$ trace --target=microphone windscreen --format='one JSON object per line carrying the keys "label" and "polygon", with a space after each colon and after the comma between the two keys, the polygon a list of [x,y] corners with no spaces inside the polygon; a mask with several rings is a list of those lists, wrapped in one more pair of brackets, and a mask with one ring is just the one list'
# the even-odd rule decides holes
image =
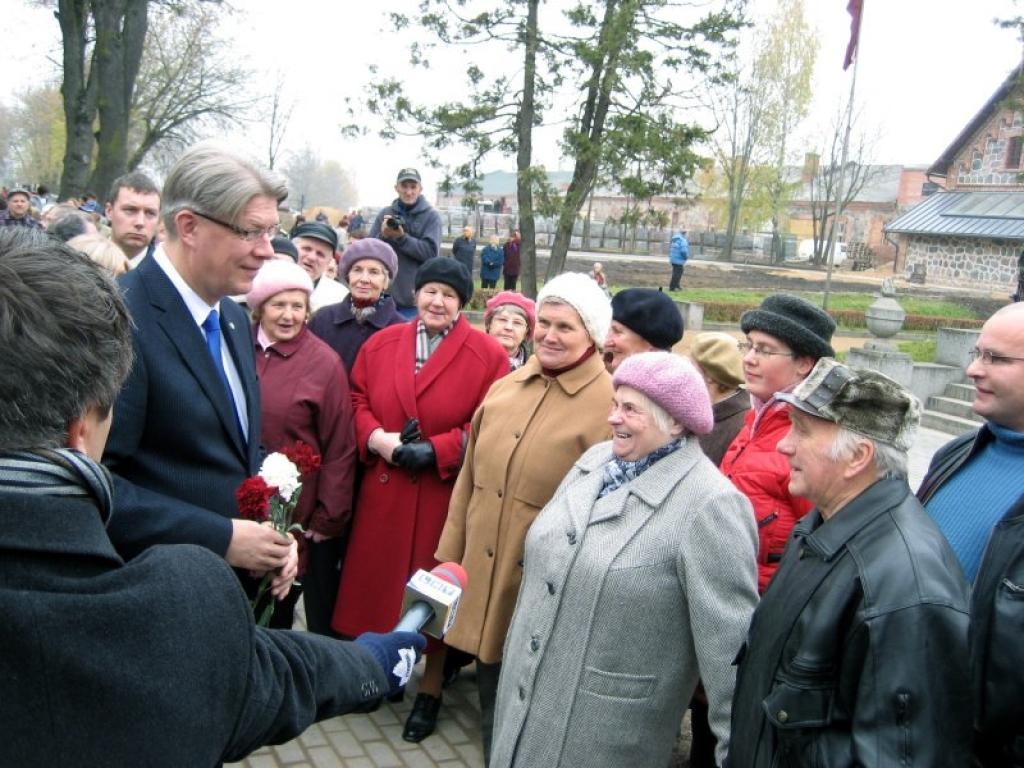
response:
{"label": "microphone windscreen", "polygon": [[465,570],[460,564],[453,562],[447,562],[439,565],[432,569],[431,573],[435,576],[457,587],[462,590],[465,590],[468,583],[468,577]]}

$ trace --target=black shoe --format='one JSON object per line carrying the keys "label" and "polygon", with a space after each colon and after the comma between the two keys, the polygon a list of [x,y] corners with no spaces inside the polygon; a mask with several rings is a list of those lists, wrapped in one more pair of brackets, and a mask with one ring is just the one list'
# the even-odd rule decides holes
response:
{"label": "black shoe", "polygon": [[435,697],[421,692],[416,697],[411,711],[404,728],[402,736],[405,741],[416,743],[420,742],[434,732],[441,703],[441,696]]}

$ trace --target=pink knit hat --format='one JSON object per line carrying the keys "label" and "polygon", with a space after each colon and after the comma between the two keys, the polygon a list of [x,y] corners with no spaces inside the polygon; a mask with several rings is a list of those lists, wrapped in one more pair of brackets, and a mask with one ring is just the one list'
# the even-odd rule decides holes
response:
{"label": "pink knit hat", "polygon": [[511,305],[523,311],[526,316],[528,327],[527,339],[532,338],[533,331],[536,320],[535,302],[522,294],[514,291],[501,291],[487,301],[484,319],[486,326],[494,315],[502,306]]}
{"label": "pink knit hat", "polygon": [[625,359],[616,370],[613,376],[614,387],[628,386],[640,392],[662,408],[689,432],[699,435],[709,434],[714,426],[713,412],[708,392],[702,377],[688,359],[665,351],[651,351],[632,355]]}
{"label": "pink knit hat", "polygon": [[253,280],[252,288],[246,296],[246,301],[251,311],[256,311],[267,300],[273,296],[284,291],[295,290],[304,291],[307,295],[311,295],[314,289],[311,278],[305,270],[293,262],[277,259],[265,262]]}

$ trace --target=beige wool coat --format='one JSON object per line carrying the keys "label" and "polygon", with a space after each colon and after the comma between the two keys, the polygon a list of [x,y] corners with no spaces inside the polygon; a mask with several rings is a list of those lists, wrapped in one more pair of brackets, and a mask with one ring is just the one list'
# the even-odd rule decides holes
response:
{"label": "beige wool coat", "polygon": [[448,515],[435,557],[441,562],[456,561],[466,569],[468,580],[454,626],[445,638],[449,645],[472,654],[485,663],[498,663],[521,583],[524,542],[528,528],[578,458],[591,446],[611,438],[607,419],[613,394],[611,379],[597,353],[576,368],[554,379],[545,377],[535,356],[522,367],[494,383],[473,418],[465,459],[450,501]]}

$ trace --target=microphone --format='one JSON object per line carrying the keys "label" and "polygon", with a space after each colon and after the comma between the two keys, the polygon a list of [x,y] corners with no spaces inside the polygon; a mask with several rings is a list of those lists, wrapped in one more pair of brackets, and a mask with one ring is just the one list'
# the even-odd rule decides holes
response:
{"label": "microphone", "polygon": [[468,582],[467,574],[460,564],[448,562],[437,566],[430,573],[420,568],[410,579],[406,586],[402,607],[403,614],[393,631],[422,632],[439,639],[443,638],[454,622],[462,592]]}

